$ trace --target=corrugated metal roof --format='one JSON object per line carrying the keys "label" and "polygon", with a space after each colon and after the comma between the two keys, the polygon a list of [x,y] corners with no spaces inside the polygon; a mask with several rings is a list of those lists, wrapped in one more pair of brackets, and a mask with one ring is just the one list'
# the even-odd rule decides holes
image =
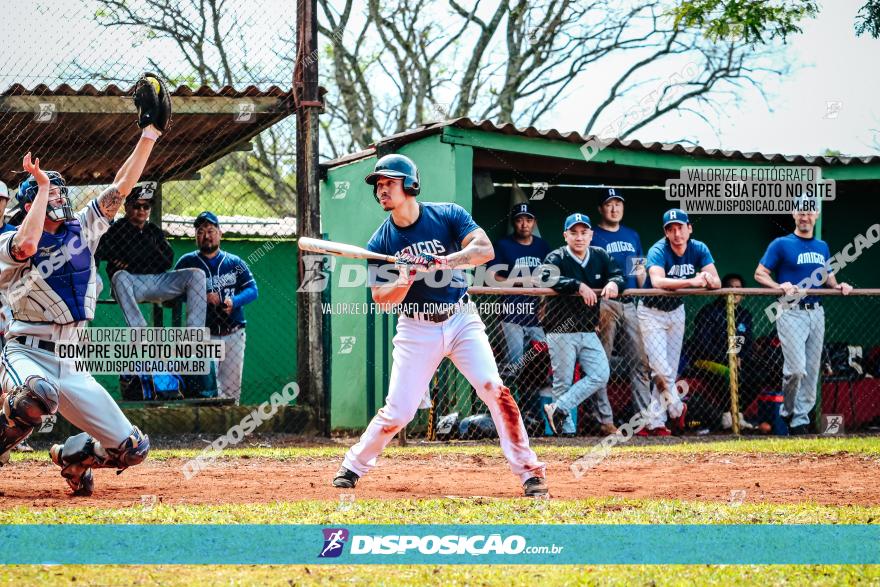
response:
{"label": "corrugated metal roof", "polygon": [[397,145],[412,142],[426,136],[442,133],[445,127],[468,129],[475,129],[487,132],[584,144],[589,141],[599,141],[604,148],[610,148],[694,156],[703,158],[747,161],[759,163],[828,166],[870,164],[880,163],[880,156],[836,157],[772,154],[734,150],[706,149],[702,147],[658,142],[642,142],[637,140],[605,139],[592,135],[582,135],[577,132],[561,132],[556,129],[541,130],[533,126],[525,127],[517,127],[510,123],[498,124],[488,120],[475,121],[468,118],[458,118],[429,123],[383,138],[366,150],[350,154],[322,163],[324,167],[333,167],[374,155],[377,148],[390,143]]}
{"label": "corrugated metal roof", "polygon": [[[0,96],[91,96],[95,97],[106,96],[132,96],[134,87],[123,90],[113,83],[102,90],[88,83],[77,90],[67,84],[62,84],[53,89],[43,83],[29,90],[21,84],[16,83],[0,94]],[[202,97],[230,97],[234,98],[247,97],[282,97],[289,96],[290,92],[273,85],[265,90],[261,90],[255,86],[251,85],[241,90],[237,90],[233,87],[227,85],[215,90],[207,86],[202,86],[195,90],[182,85],[172,91],[172,96],[181,97],[197,96]]]}
{"label": "corrugated metal roof", "polygon": [[[76,89],[64,84],[53,89],[43,85],[28,89],[16,83],[0,94],[0,178],[13,190],[24,177],[21,168],[22,156],[29,151],[41,158],[44,168],[60,171],[71,185],[108,184],[133,149],[139,137],[131,88],[124,90],[112,84],[101,90],[89,84]],[[195,90],[181,85],[172,92],[174,111],[172,127],[158,142],[144,172],[143,179],[167,180],[187,177],[231,151],[244,148],[254,136],[293,113],[293,93],[274,86],[264,90],[251,86],[240,90],[227,86],[217,89],[202,87]]]}

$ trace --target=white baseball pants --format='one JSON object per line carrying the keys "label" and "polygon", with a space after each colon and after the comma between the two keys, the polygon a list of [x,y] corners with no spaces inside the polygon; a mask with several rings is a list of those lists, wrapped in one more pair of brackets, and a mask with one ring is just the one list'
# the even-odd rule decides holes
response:
{"label": "white baseball pants", "polygon": [[499,436],[502,450],[513,472],[522,482],[534,476],[545,477],[545,467],[530,447],[526,431],[518,408],[509,390],[501,380],[482,320],[471,307],[440,323],[400,316],[393,341],[392,366],[388,393],[385,404],[371,421],[357,444],[350,448],[342,465],[362,477],[376,465],[376,459],[397,432],[412,420],[429,387],[430,381],[444,357],[448,357],[475,389],[479,397],[487,404]]}
{"label": "white baseball pants", "polygon": [[[683,407],[676,385],[675,386],[685,329],[685,309],[683,305],[671,311],[665,311],[639,304],[637,312],[642,337],[652,376],[655,380],[652,392],[652,405],[655,401],[660,406],[666,405],[669,417],[676,418],[681,415]],[[665,425],[664,412],[660,410],[649,410],[648,428],[654,429]],[[661,379],[668,393],[667,399],[663,397],[663,390],[657,384],[657,379]]]}

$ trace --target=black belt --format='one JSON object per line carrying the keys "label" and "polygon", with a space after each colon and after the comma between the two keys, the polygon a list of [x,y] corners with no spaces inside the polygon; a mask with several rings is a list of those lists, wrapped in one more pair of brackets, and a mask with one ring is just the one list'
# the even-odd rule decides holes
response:
{"label": "black belt", "polygon": [[[447,312],[428,314],[430,313],[404,313],[405,316],[415,319],[417,316],[418,319],[430,321],[436,323],[442,323],[458,312],[458,307]],[[468,304],[470,300],[468,294],[465,294],[459,301],[460,305]]]}
{"label": "black belt", "polygon": [[634,297],[624,296],[618,299],[618,301],[623,304],[627,304],[634,303],[636,301]]}
{"label": "black belt", "polygon": [[240,324],[227,329],[218,330],[217,336],[227,336],[236,332],[243,329],[246,326]]}
{"label": "black belt", "polygon": [[23,345],[30,346],[35,346],[40,349],[53,353],[55,352],[55,343],[51,341],[40,339],[34,338],[32,339],[38,343],[36,345],[30,344],[29,345],[27,341],[28,337],[21,335],[13,338],[13,340]]}
{"label": "black belt", "polygon": [[798,307],[802,309],[810,310],[817,309],[821,307],[821,302],[814,302],[810,303],[800,301],[802,302],[798,302]]}

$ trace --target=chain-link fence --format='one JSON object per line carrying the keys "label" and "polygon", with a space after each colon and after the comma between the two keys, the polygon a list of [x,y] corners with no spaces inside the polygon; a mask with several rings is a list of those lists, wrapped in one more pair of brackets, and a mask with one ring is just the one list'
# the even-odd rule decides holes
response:
{"label": "chain-link fence", "polygon": [[[8,228],[21,224],[26,213],[14,196],[25,177],[21,160],[28,151],[40,158],[42,168],[59,172],[68,186],[73,213],[87,208],[115,178],[141,137],[131,89],[146,71],[166,81],[174,111],[172,125],[155,143],[137,187],[119,208],[115,219],[92,252],[97,264],[97,302],[91,327],[208,327],[212,339],[225,342],[225,359],[211,362],[207,375],[182,376],[171,369],[162,374],[96,374],[97,381],[121,404],[131,420],[149,434],[222,432],[296,378],[295,134],[291,88],[296,55],[295,28],[297,3],[272,0],[253,2],[146,0],[137,1],[93,0],[71,3],[0,0],[6,18],[0,26],[6,39],[16,39],[15,50],[4,51],[0,64],[0,175],[10,195],[4,219]],[[306,426],[306,415],[295,400],[262,429],[299,433]],[[15,323],[27,318],[18,305],[6,303],[7,344],[17,344]],[[64,295],[49,277],[36,288],[47,289],[32,303],[46,305],[46,299]],[[82,222],[82,230],[91,234],[105,229],[100,222]],[[67,424],[58,424],[55,434],[68,433]],[[62,226],[55,240],[64,241]]]}
{"label": "chain-link fence", "polygon": [[[880,336],[870,322],[880,309],[880,296],[876,290],[857,290],[847,297],[826,295],[803,297],[788,307],[767,290],[749,289],[660,296],[632,295],[617,301],[601,301],[598,329],[586,334],[564,332],[570,315],[552,316],[555,307],[546,295],[497,295],[487,288],[471,288],[471,299],[484,324],[503,379],[519,403],[527,429],[532,436],[553,435],[543,407],[576,387],[575,396],[589,395],[570,412],[571,429],[560,432],[581,435],[608,434],[623,423],[643,421],[642,435],[703,435],[715,433],[778,434],[805,432],[831,434],[880,428]],[[433,439],[474,438],[494,435],[490,415],[470,385],[447,358],[437,370],[430,389],[434,408],[421,410],[406,433]],[[682,300],[682,307],[670,310],[651,308],[648,299]],[[659,417],[633,419],[639,411],[650,415],[652,399]],[[661,393],[666,379],[674,383],[676,396]]]}

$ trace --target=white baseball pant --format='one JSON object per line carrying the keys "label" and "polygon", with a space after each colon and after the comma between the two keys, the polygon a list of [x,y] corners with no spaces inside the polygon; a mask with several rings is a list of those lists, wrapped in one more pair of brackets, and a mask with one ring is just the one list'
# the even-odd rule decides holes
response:
{"label": "white baseball pant", "polygon": [[74,361],[69,359],[59,359],[54,353],[24,345],[16,341],[8,341],[3,351],[0,381],[4,395],[31,376],[40,376],[55,384],[59,391],[59,413],[77,428],[87,433],[100,442],[102,447],[116,448],[131,435],[133,427],[109,393],[88,373],[74,370]]}
{"label": "white baseball pant", "polygon": [[376,459],[397,432],[413,419],[434,374],[444,357],[448,357],[475,389],[479,397],[487,404],[499,436],[502,450],[513,472],[523,482],[532,477],[545,477],[545,468],[530,447],[526,431],[518,408],[509,390],[501,381],[483,322],[471,306],[440,323],[400,316],[393,341],[392,366],[388,393],[385,404],[371,421],[358,442],[345,455],[343,466],[362,477],[376,465]]}
{"label": "white baseball pant", "polygon": [[[666,405],[669,417],[676,418],[681,415],[683,407],[676,385],[676,381],[685,328],[685,311],[684,304],[670,311],[647,307],[643,303],[638,306],[637,314],[643,341],[654,384],[652,391],[652,405],[655,401],[660,406]],[[660,410],[649,410],[648,428],[655,429],[665,425],[664,412]],[[663,391],[669,391],[665,400]]]}

